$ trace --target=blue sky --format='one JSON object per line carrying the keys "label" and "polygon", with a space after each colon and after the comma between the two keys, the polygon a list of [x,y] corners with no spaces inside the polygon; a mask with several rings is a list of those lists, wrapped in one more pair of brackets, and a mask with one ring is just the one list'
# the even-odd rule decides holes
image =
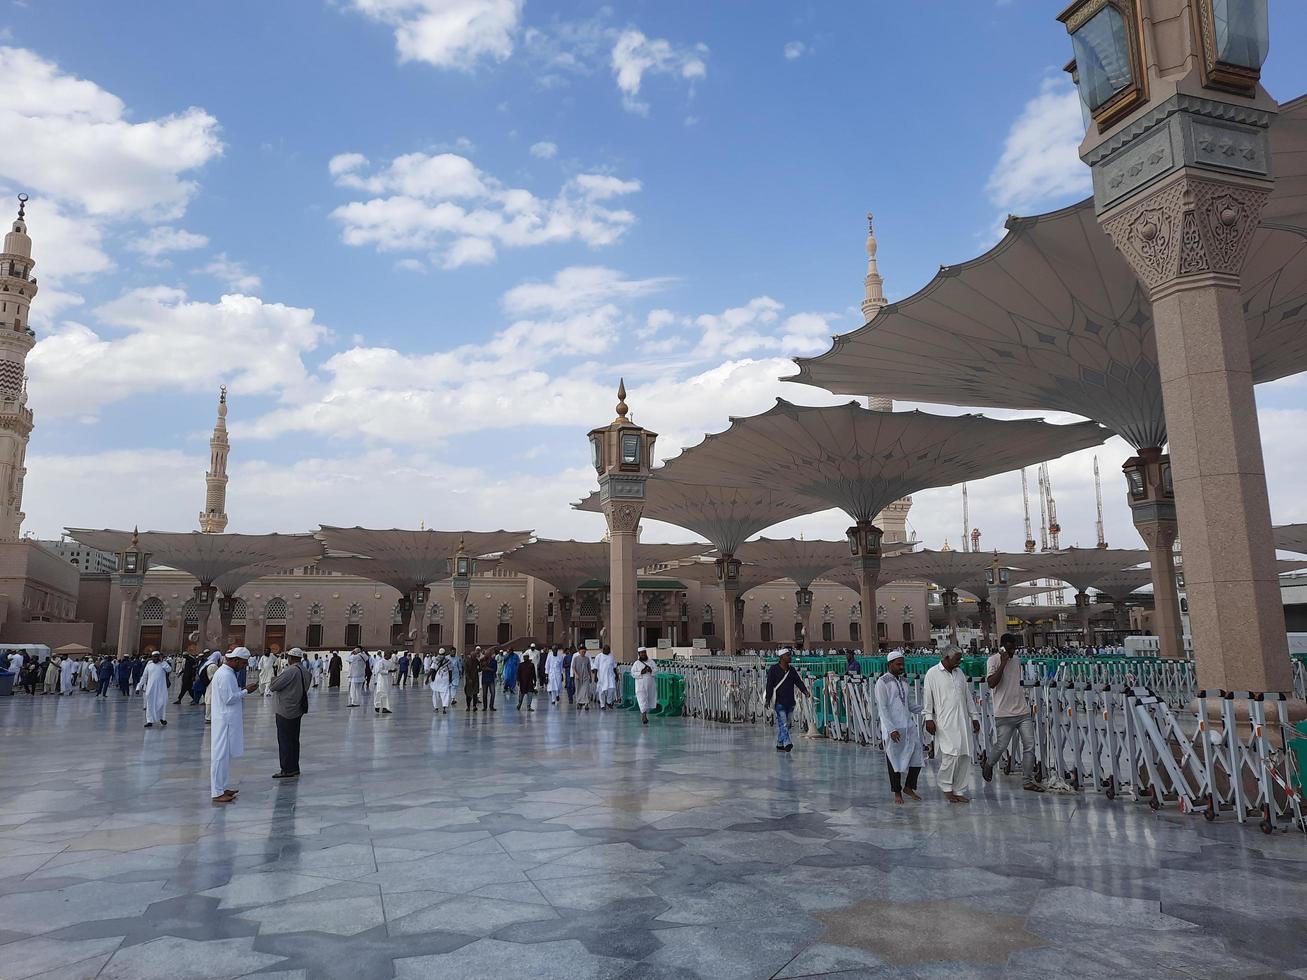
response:
{"label": "blue sky", "polygon": [[[40,342],[29,362],[38,425],[29,454],[27,529],[46,536],[65,524],[195,526],[217,384],[232,385],[232,530],[299,529],[320,522],[538,527],[542,533],[598,536],[600,521],[565,509],[592,485],[583,432],[608,419],[617,375],[626,374],[637,418],[660,432],[663,456],[780,395],[813,403],[821,393],[776,382],[790,356],[824,351],[829,335],[858,325],[866,210],[875,211],[882,270],[891,299],[917,290],[941,263],[968,259],[995,241],[1003,215],[1045,210],[1084,196],[1088,173],[1074,157],[1078,113],[1060,68],[1071,55],[1054,6],[1019,0],[902,4],[885,2],[543,3],[513,0],[343,0],[165,4],[40,1],[0,7],[1,68],[19,93],[0,152],[0,188],[30,192],[29,220],[43,290],[32,308]],[[1307,37],[1307,8],[1289,0],[1271,0],[1273,39],[1266,86],[1282,100],[1307,91],[1307,70],[1287,39]],[[972,489],[972,507],[987,518],[987,544],[1016,547],[1022,535],[1011,479]],[[1093,527],[1087,462],[1059,463],[1063,525]],[[932,545],[957,534],[956,490],[921,497],[912,522]],[[1300,426],[1301,391],[1287,384],[1261,392],[1268,439]],[[1112,543],[1136,545],[1118,491],[1114,450],[1105,455]],[[839,531],[841,517],[796,524],[811,533]],[[1305,517],[1286,494],[1276,518]]]}

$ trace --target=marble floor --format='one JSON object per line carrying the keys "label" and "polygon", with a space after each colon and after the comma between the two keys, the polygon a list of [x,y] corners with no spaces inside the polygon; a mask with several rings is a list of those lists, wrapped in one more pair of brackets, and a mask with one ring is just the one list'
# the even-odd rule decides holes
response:
{"label": "marble floor", "polygon": [[175,706],[167,729],[144,730],[139,698],[0,698],[0,978],[472,978],[729,978],[1307,977],[1307,846],[1302,835],[1263,836],[1256,829],[1090,798],[1031,795],[1000,776],[967,807],[946,805],[923,773],[925,803],[896,807],[889,794],[880,752],[800,738],[789,756],[773,751],[770,729],[655,719],[645,728],[631,712],[558,711],[433,714],[425,689],[397,691],[391,716],[346,707],[342,694],[316,691],[304,729],[303,778],[277,782],[271,701],[248,699],[245,757],[234,765],[239,802],[221,809],[208,800],[208,742],[201,709]]}

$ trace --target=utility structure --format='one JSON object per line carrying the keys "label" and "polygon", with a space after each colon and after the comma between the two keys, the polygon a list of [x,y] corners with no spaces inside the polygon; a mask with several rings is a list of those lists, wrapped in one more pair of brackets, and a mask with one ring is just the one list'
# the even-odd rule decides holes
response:
{"label": "utility structure", "polygon": [[878,639],[876,589],[882,555],[883,531],[873,521],[889,502],[918,491],[990,476],[1101,443],[1107,432],[1092,422],[1055,426],[1039,420],[998,421],[977,415],[939,416],[918,412],[875,412],[856,403],[821,407],[799,406],[778,398],[773,409],[749,418],[732,418],[728,430],[711,435],[666,463],[658,475],[684,484],[787,487],[808,500],[807,513],[838,507],[854,522],[845,533],[858,578],[867,649],[874,649]]}
{"label": "utility structure", "polygon": [[[957,643],[959,589],[976,595],[980,601],[979,611],[983,634],[989,635],[988,617],[991,591],[985,586],[990,568],[998,568],[1007,573],[998,578],[999,598],[1006,607],[1006,586],[1034,578],[1038,573],[1019,571],[1016,566],[1026,558],[1021,554],[1013,554],[947,551],[940,550],[888,557],[882,560],[880,582],[887,583],[908,579],[920,579],[934,583],[940,590],[940,597],[952,641]],[[1005,609],[999,613],[1005,619]]]}
{"label": "utility structure", "polygon": [[[1140,498],[1128,490],[1135,526],[1150,548],[1162,651],[1169,656],[1183,656],[1172,550],[1179,487],[1161,450],[1168,440],[1156,325],[1161,323],[1150,290],[1100,227],[1092,199],[1047,214],[1009,218],[1005,238],[982,256],[942,270],[920,291],[879,311],[874,325],[836,338],[829,353],[798,360],[799,373],[788,379],[851,395],[873,390],[918,401],[1024,410],[1061,410],[1097,420],[1127,440],[1145,466]],[[1278,117],[1248,148],[1278,178],[1247,241],[1235,243],[1244,259],[1231,312],[1223,342],[1194,347],[1215,355],[1245,344],[1253,383],[1269,382],[1307,369],[1307,197],[1300,191],[1307,174],[1307,98],[1278,105]],[[1145,109],[1100,135],[1123,146],[1138,130],[1161,142],[1143,151],[1143,163],[1120,156],[1106,167],[1138,168],[1138,181],[1172,181],[1146,161],[1160,151],[1157,166],[1170,173],[1183,153],[1238,163],[1241,142],[1216,135],[1226,112],[1270,120],[1260,89],[1254,103],[1205,89],[1189,32],[1197,5],[1211,13],[1211,0],[1167,0],[1165,18],[1150,16],[1161,0],[1143,0],[1149,31],[1169,31],[1175,39],[1162,62],[1145,56],[1154,113]],[[1242,632],[1241,648],[1195,644],[1203,686],[1233,690],[1278,690],[1289,677],[1289,661],[1279,627],[1269,642],[1258,642],[1247,629],[1249,549],[1247,536],[1227,552],[1238,568],[1239,590],[1189,590],[1190,607],[1219,600],[1223,623]],[[1208,127],[1213,139],[1169,138],[1162,132],[1193,106],[1206,104],[1215,115],[1189,120]],[[1257,574],[1264,617],[1282,616],[1273,578],[1266,566]],[[1218,384],[1171,422],[1192,431],[1191,421],[1229,389]],[[1184,239],[1172,211],[1162,255],[1174,260]],[[1229,525],[1210,520],[1208,535],[1238,535],[1244,519]],[[1255,426],[1241,430],[1241,445],[1260,447]],[[1138,38],[1138,23],[1132,19],[1119,38]],[[1127,58],[1111,61],[1126,68],[1132,85],[1136,67]],[[1186,582],[1193,580],[1186,537]],[[1119,14],[1122,3],[1099,3]],[[1192,445],[1193,436],[1184,434],[1177,445]],[[1269,535],[1258,547],[1270,551]]]}
{"label": "utility structure", "polygon": [[961,551],[966,552],[972,550],[971,545],[972,537],[969,518],[969,511],[968,490],[967,485],[964,481],[961,488],[962,502],[962,522]]}

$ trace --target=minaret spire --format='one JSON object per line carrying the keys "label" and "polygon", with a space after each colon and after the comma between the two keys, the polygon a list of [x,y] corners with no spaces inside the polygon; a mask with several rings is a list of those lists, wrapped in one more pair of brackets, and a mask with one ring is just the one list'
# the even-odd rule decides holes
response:
{"label": "minaret spire", "polygon": [[227,405],[227,387],[221,386],[216,421],[210,441],[211,455],[210,469],[206,474],[206,493],[205,508],[199,517],[200,529],[205,533],[222,533],[227,526],[228,517],[225,511],[226,486],[228,482],[227,469],[227,460],[230,449],[226,425]]}
{"label": "minaret spire", "polygon": [[17,216],[5,237],[0,259],[0,541],[19,540],[23,519],[22,502],[25,467],[25,453],[33,426],[33,414],[27,406],[25,359],[36,340],[29,324],[30,304],[38,289],[32,274],[31,243],[25,221],[26,194],[19,194]]}
{"label": "minaret spire", "polygon": [[888,304],[883,291],[883,279],[878,271],[877,260],[877,243],[874,232],[874,215],[868,211],[867,217],[868,229],[866,244],[866,250],[868,258],[868,271],[864,281],[864,298],[861,307],[865,322],[872,320],[878,311]]}

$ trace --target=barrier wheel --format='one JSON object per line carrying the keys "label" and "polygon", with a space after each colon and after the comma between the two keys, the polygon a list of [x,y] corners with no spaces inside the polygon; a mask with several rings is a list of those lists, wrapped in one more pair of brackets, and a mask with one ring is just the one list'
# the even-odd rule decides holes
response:
{"label": "barrier wheel", "polygon": [[1155,791],[1150,798],[1149,803],[1150,808],[1154,811],[1159,811],[1161,807],[1161,802]]}

